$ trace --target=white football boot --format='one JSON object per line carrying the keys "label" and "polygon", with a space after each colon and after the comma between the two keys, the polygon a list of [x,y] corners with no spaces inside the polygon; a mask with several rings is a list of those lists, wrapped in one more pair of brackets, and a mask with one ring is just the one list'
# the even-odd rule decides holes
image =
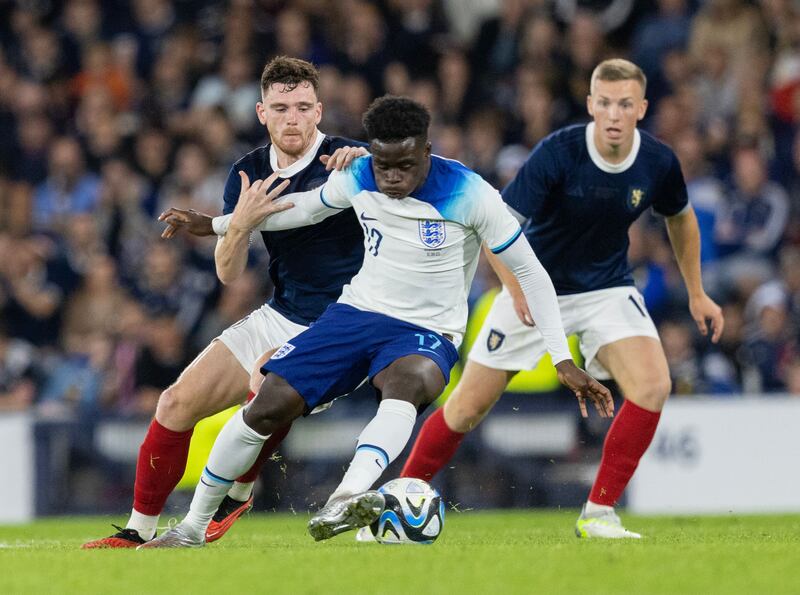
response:
{"label": "white football boot", "polygon": [[622,525],[619,516],[611,509],[600,512],[590,514],[586,512],[586,506],[585,503],[581,513],[577,521],[575,530],[577,537],[582,538],[619,539],[625,538],[634,539],[640,539],[642,535],[625,529]]}
{"label": "white football boot", "polygon": [[367,491],[353,496],[341,498],[329,502],[310,519],[308,525],[308,530],[312,537],[317,541],[328,539],[343,532],[367,526],[376,520],[383,510],[385,503],[384,496],[376,491]]}

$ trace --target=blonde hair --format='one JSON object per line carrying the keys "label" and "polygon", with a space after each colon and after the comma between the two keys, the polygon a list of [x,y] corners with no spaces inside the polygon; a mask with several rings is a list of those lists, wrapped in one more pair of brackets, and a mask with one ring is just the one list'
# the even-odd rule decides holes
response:
{"label": "blonde hair", "polygon": [[642,88],[643,96],[646,90],[647,80],[643,71],[636,64],[624,59],[616,58],[606,60],[597,65],[592,74],[590,85],[591,92],[593,91],[597,80],[608,81],[634,80],[638,82]]}

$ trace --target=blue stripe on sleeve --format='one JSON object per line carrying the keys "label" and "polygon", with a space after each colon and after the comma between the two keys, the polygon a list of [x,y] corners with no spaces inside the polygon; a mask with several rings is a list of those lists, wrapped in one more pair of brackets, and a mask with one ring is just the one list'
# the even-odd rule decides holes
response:
{"label": "blue stripe on sleeve", "polygon": [[347,208],[349,207],[340,207],[334,206],[328,203],[325,199],[323,194],[324,186],[320,188],[320,198],[322,203],[327,207],[333,209],[342,210]]}
{"label": "blue stripe on sleeve", "polygon": [[514,235],[508,240],[499,246],[490,250],[494,254],[498,254],[502,252],[512,245],[520,236],[522,233],[522,229],[518,228]]}

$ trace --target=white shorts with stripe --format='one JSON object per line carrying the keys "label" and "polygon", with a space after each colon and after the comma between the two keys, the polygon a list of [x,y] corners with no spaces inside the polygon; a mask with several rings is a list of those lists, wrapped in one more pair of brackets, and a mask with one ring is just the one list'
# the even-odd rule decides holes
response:
{"label": "white shorts with stripe", "polygon": [[265,352],[279,347],[300,333],[305,331],[308,327],[291,321],[268,305],[266,304],[229,327],[221,333],[217,339],[227,346],[249,375],[253,372],[256,362]]}
{"label": "white shorts with stripe", "polygon": [[[578,335],[580,350],[584,357],[586,371],[597,379],[611,379],[610,375],[596,359],[597,352],[603,346],[622,339],[637,336],[645,336],[659,339],[656,328],[646,309],[643,297],[634,287],[625,286],[557,297],[566,335]],[[544,340],[538,328],[523,325],[517,317],[510,294],[505,289],[497,296],[470,352],[469,359],[491,368],[514,371],[533,369],[546,352]]]}

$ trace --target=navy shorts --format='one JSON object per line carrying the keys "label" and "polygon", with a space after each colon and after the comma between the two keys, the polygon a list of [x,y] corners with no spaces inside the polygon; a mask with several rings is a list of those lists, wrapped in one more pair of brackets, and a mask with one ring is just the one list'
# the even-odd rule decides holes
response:
{"label": "navy shorts", "polygon": [[434,361],[439,367],[447,384],[452,366],[458,361],[458,352],[451,341],[432,331],[385,315],[361,310],[345,304],[334,303],[329,306],[323,314],[312,326],[283,345],[261,369],[262,373],[271,372],[284,378],[304,399],[309,410],[352,392],[367,377],[372,378],[396,360],[407,355],[421,355]]}

